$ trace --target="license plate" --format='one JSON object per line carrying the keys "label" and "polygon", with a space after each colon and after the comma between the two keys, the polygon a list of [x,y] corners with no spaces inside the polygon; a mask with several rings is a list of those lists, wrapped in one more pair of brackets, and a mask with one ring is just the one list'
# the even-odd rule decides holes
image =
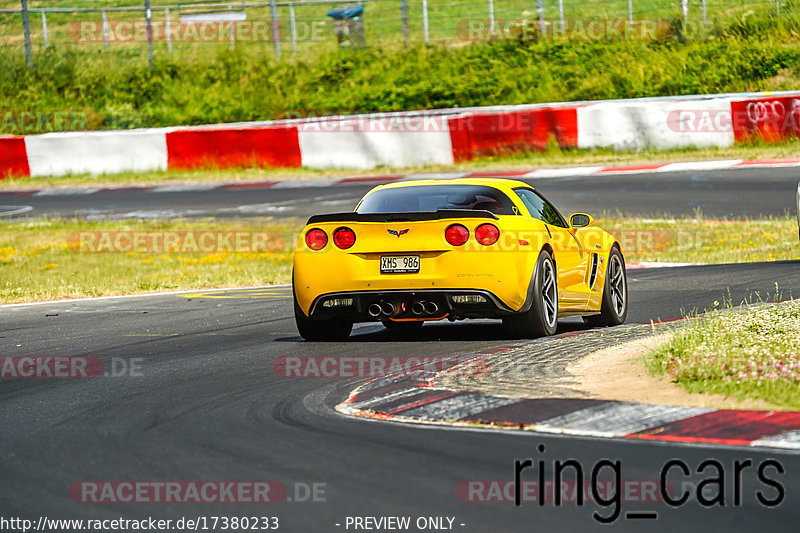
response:
{"label": "license plate", "polygon": [[415,255],[413,256],[381,256],[380,261],[380,267],[381,273],[415,273],[419,272],[420,266],[420,256]]}

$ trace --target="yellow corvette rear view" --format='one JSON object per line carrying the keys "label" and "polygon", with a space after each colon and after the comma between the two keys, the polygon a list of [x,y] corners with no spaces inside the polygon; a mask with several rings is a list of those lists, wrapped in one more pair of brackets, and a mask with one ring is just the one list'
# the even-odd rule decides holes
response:
{"label": "yellow corvette rear view", "polygon": [[295,250],[293,273],[294,312],[299,333],[307,340],[337,340],[348,336],[355,322],[381,321],[388,328],[419,328],[425,321],[479,318],[500,318],[514,337],[536,337],[555,334],[558,317],[582,316],[587,323],[597,326],[617,325],[625,321],[628,303],[625,265],[621,247],[612,235],[592,225],[592,217],[579,212],[566,220],[553,205],[525,182],[503,179],[463,178],[450,180],[414,180],[378,186],[363,197],[354,212],[311,216],[300,237]]}

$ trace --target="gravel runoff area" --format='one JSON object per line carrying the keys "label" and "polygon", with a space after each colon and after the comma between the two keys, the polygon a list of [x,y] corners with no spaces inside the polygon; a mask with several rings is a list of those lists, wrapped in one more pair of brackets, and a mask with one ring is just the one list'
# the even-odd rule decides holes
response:
{"label": "gravel runoff area", "polygon": [[714,311],[689,320],[654,324],[631,324],[609,329],[566,332],[554,338],[541,339],[482,352],[480,377],[457,372],[443,372],[437,376],[432,386],[516,398],[600,398],[606,400],[641,402],[683,406],[752,409],[797,409],[796,390],[800,367],[797,351],[800,314],[800,299],[787,302]]}
{"label": "gravel runoff area", "polygon": [[563,333],[555,337],[544,338],[482,352],[484,371],[479,379],[457,372],[440,374],[432,386],[502,396],[527,398],[592,397],[591,393],[581,386],[581,380],[568,368],[594,352],[673,331],[677,322],[652,324],[630,324],[607,329],[599,329]]}

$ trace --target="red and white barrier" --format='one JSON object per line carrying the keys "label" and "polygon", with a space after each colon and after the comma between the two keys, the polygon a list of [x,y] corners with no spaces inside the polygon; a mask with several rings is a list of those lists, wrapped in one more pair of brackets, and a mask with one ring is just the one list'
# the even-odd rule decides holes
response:
{"label": "red and white barrier", "polygon": [[790,136],[800,136],[800,95],[796,96],[769,97],[739,100],[734,100],[731,104],[731,111],[737,122],[735,136],[737,143],[759,138],[770,142],[782,140]]}
{"label": "red and white barrier", "polygon": [[70,174],[110,174],[131,171],[151,171],[167,169],[166,129],[152,129],[127,131],[51,133],[24,137],[30,176],[58,176]]}
{"label": "red and white barrier", "polygon": [[347,168],[366,169],[381,166],[405,167],[438,164],[452,164],[454,160],[447,119],[443,116],[417,117],[406,114],[392,115],[302,122],[296,126],[302,166],[313,168]]}
{"label": "red and white barrier", "polygon": [[577,108],[578,126],[578,148],[612,148],[616,150],[671,149],[689,147],[703,148],[733,146],[734,134],[731,117],[731,103],[729,99],[716,98],[704,100],[692,101],[618,102],[600,103]]}
{"label": "red and white barrier", "polygon": [[29,166],[24,137],[4,136],[0,136],[0,178],[8,175],[21,176],[27,176],[31,175]]}
{"label": "red and white barrier", "polygon": [[551,140],[565,148],[578,146],[578,127],[576,106],[563,106],[519,110],[507,112],[468,113],[448,119],[450,130],[453,157],[454,161],[464,161],[483,156],[501,155],[505,153],[544,150]]}
{"label": "red and white barrier", "polygon": [[770,142],[800,134],[800,92],[766,94],[744,94],[510,106],[380,114],[287,121],[122,131],[53,133],[20,137],[0,136],[0,178],[9,175],[38,177],[88,173],[93,174],[179,169],[249,167],[374,168],[380,166],[403,167],[450,164],[479,157],[545,149],[551,142],[566,148],[611,148],[619,150],[669,149],[685,147],[724,147],[759,137]]}
{"label": "red and white barrier", "polygon": [[301,165],[301,157],[296,127],[280,126],[266,127],[237,127],[233,128],[217,127],[180,129],[167,132],[165,141],[167,166],[171,169],[224,168],[247,167],[297,167]]}

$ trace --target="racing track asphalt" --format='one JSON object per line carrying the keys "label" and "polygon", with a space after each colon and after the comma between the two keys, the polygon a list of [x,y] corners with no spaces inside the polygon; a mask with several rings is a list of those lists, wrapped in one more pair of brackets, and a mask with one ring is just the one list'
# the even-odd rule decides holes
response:
{"label": "racing track asphalt", "polygon": [[[674,216],[692,214],[699,208],[705,216],[738,218],[794,213],[796,209],[793,201],[798,179],[798,168],[744,169],[636,174],[619,174],[533,179],[524,180],[536,187],[565,213],[583,211],[595,215],[620,212],[629,215],[667,215]],[[357,202],[374,184],[352,183],[331,187],[216,189],[173,192],[155,192],[132,189],[104,189],[89,195],[22,195],[8,191],[0,191],[0,212],[14,213],[12,217],[66,216],[135,218],[148,217],[169,218],[179,216],[244,217],[251,216],[307,217],[319,213],[351,210]]]}
{"label": "racing track asphalt", "polygon": [[[718,459],[725,469],[726,506],[706,509],[693,498],[677,510],[662,503],[626,502],[613,530],[750,531],[760,529],[783,531],[795,527],[799,519],[800,455],[791,452],[617,441],[402,425],[345,418],[331,410],[359,381],[350,379],[284,379],[276,377],[271,366],[278,356],[345,355],[457,355],[508,343],[498,322],[487,321],[429,325],[414,334],[398,334],[370,324],[359,328],[347,343],[303,343],[294,329],[288,288],[184,296],[164,295],[0,308],[0,355],[91,355],[102,359],[107,369],[115,362],[141,358],[141,375],[75,380],[0,380],[0,513],[4,516],[83,518],[277,515],[283,532],[345,531],[345,516],[407,515],[454,516],[455,530],[469,532],[595,530],[594,506],[522,504],[462,502],[455,489],[463,480],[511,480],[514,459],[544,459],[550,469],[554,460],[578,459],[587,473],[602,458],[621,460],[623,480],[655,480],[668,459],[679,458],[695,471],[704,459]],[[735,302],[757,292],[773,294],[776,281],[785,295],[800,295],[800,262],[778,263],[635,270],[629,273],[631,298],[630,323],[678,317],[683,309],[704,308],[730,291]],[[161,504],[76,504],[69,499],[68,486],[82,480],[277,480],[292,489],[294,483],[326,483],[326,502],[265,505]],[[733,502],[734,461],[750,459],[757,465],[770,457],[779,460],[786,473],[776,477],[787,492],[783,504],[770,510],[756,502],[757,490],[773,498],[776,493],[756,480],[752,468],[744,472],[741,506]],[[627,511],[657,511],[657,519],[624,518]],[[579,330],[583,327],[565,320],[562,330]],[[699,478],[716,474],[712,467]]]}

